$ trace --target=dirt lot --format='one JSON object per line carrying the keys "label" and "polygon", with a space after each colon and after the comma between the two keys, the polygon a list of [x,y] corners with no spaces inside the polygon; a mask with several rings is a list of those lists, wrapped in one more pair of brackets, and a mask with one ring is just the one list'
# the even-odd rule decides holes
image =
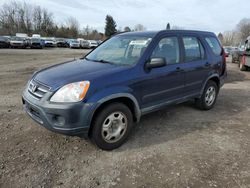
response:
{"label": "dirt lot", "polygon": [[53,133],[45,129],[34,122],[23,111],[21,101],[22,90],[33,71],[53,64],[79,57],[85,52],[81,50],[60,49],[48,50],[6,50],[0,50],[0,160],[0,187],[117,187],[199,187],[250,187],[250,72],[240,72],[236,64],[228,63],[228,81],[221,91],[215,108],[205,112],[196,109],[192,102],[170,107],[164,110],[145,116],[135,128],[128,142],[120,148],[112,152],[108,152],[98,149],[87,140],[74,137],[69,137]]}

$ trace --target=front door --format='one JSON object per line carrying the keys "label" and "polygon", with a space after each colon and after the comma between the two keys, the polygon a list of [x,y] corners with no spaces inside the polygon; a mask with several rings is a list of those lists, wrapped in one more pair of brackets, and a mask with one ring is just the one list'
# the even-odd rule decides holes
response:
{"label": "front door", "polygon": [[143,81],[140,88],[142,108],[149,108],[156,107],[162,104],[173,101],[183,96],[184,86],[184,74],[182,70],[182,65],[180,57],[180,49],[179,40],[177,36],[166,36],[159,39],[157,44],[150,57],[151,58],[164,58],[166,62],[167,66],[156,68],[152,68],[149,72],[145,71],[142,79]]}

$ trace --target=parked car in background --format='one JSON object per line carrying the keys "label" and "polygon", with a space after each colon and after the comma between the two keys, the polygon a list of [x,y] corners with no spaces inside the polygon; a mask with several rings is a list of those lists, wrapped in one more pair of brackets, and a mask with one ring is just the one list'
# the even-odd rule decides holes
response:
{"label": "parked car in background", "polygon": [[32,49],[37,48],[42,49],[45,45],[44,40],[43,40],[40,38],[31,38],[30,47]]}
{"label": "parked car in background", "polygon": [[10,41],[8,37],[0,36],[0,48],[9,48],[10,46]]}
{"label": "parked car in background", "polygon": [[241,59],[245,50],[245,42],[242,42],[242,44],[241,42],[237,48],[237,50],[234,50],[232,53],[232,63],[236,63],[240,64]]}
{"label": "parked car in background", "polygon": [[15,37],[11,37],[10,42],[10,47],[13,48],[26,48],[28,45],[28,43],[26,39],[27,38],[19,37],[13,36]]}
{"label": "parked car in background", "polygon": [[127,32],[113,36],[91,52],[84,58],[46,68],[35,73],[28,82],[22,96],[22,102],[27,113],[32,119],[51,131],[69,135],[88,135],[97,146],[105,150],[112,150],[122,145],[127,139],[133,128],[135,122],[139,122],[141,116],[160,109],[172,104],[177,104],[193,99],[200,110],[209,110],[214,107],[218,94],[227,74],[225,55],[219,41],[214,33],[197,31],[165,30],[157,32]]}
{"label": "parked car in background", "polygon": [[39,34],[32,34],[32,38],[41,38],[41,35]]}
{"label": "parked car in background", "polygon": [[245,48],[244,48],[245,50],[242,55],[242,59],[241,57],[239,65],[241,71],[243,71],[250,70],[250,36],[246,39],[245,44]]}
{"label": "parked car in background", "polygon": [[95,48],[99,45],[97,41],[93,40],[89,40],[88,43],[89,41],[89,48]]}
{"label": "parked car in background", "polygon": [[56,42],[54,38],[43,38],[45,46],[46,47],[56,47]]}
{"label": "parked car in background", "polygon": [[226,57],[229,57],[230,53],[231,55],[232,47],[230,46],[225,46],[224,48],[223,46],[225,53]]}
{"label": "parked car in background", "polygon": [[100,40],[98,40],[96,41],[98,45],[99,45],[104,41]]}
{"label": "parked car in background", "polygon": [[74,39],[70,40],[70,45],[69,43],[70,47],[71,48],[80,48],[80,41],[76,40],[77,39]]}
{"label": "parked car in background", "polygon": [[16,37],[27,38],[28,38],[28,34],[24,33],[16,33]]}
{"label": "parked car in background", "polygon": [[81,48],[85,49],[89,49],[90,48],[89,41],[85,40],[81,40],[80,43]]}
{"label": "parked car in background", "polygon": [[58,47],[68,48],[69,47],[69,43],[67,43],[66,39],[62,38],[57,38],[56,41],[57,48]]}

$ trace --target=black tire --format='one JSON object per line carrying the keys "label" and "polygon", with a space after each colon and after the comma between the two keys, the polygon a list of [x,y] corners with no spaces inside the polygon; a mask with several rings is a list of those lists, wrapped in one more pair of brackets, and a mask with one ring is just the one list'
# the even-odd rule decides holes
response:
{"label": "black tire", "polygon": [[247,67],[241,63],[240,62],[239,67],[241,71],[246,71],[247,69]]}
{"label": "black tire", "polygon": [[[133,126],[133,117],[131,112],[129,108],[125,105],[121,103],[112,103],[114,104],[110,104],[105,107],[94,117],[92,125],[92,129],[90,135],[91,140],[100,148],[104,150],[112,150],[117,148],[123,144],[127,139],[130,133]],[[105,130],[104,132],[103,130],[103,126],[111,115],[117,113],[122,113],[126,118],[121,120],[127,123],[126,128],[125,130],[124,128],[124,132],[119,132],[121,135],[118,141],[112,141],[112,136],[110,140],[110,142],[106,141],[104,137]],[[113,132],[113,123],[111,123],[111,129]]]}
{"label": "black tire", "polygon": [[[219,90],[218,86],[217,85],[214,81],[210,80],[209,80],[206,85],[203,92],[202,96],[199,98],[195,99],[196,106],[200,109],[203,110],[208,110],[212,109],[216,102],[217,97]],[[206,101],[206,99],[207,93],[210,88],[214,88],[215,94],[213,101],[209,105]]]}

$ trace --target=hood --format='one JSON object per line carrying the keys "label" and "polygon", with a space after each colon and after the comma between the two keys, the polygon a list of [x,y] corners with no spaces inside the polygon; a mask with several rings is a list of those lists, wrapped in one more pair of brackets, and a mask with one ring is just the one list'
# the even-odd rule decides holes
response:
{"label": "hood", "polygon": [[94,62],[81,59],[79,60],[75,60],[73,61],[60,64],[41,70],[34,74],[33,79],[52,88],[52,90],[55,90],[69,83],[86,80],[91,81],[96,78],[100,78],[100,77],[105,75],[110,74],[110,75],[117,72],[129,68],[126,66],[121,66],[104,63]]}

